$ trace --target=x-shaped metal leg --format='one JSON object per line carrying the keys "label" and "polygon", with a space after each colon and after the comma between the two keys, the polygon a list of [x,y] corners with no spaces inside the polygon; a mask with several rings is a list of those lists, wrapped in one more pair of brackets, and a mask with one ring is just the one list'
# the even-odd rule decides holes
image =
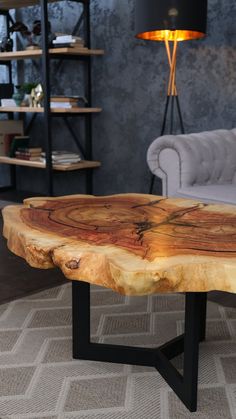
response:
{"label": "x-shaped metal leg", "polygon": [[[191,412],[196,411],[197,407],[198,362],[199,348],[199,342],[205,339],[206,313],[206,293],[186,293],[185,316],[185,333],[177,337],[158,348],[153,349],[95,343],[91,343],[90,338],[90,284],[79,281],[73,281],[72,286],[73,331],[73,358],[78,359],[129,364],[155,367],[181,400]],[[184,351],[184,358],[183,375],[173,366],[170,360],[182,353]]]}

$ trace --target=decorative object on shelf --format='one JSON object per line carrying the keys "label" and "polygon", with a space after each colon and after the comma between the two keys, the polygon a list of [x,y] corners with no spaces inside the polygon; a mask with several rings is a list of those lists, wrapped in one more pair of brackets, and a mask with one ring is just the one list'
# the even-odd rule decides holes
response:
{"label": "decorative object on shelf", "polygon": [[16,106],[21,106],[22,102],[24,98],[24,93],[20,85],[16,86],[15,85],[16,91],[13,95],[12,98],[14,99]]}
{"label": "decorative object on shelf", "polygon": [[[19,21],[15,22],[10,28],[10,33],[19,32],[23,37],[27,39],[28,43],[26,47],[26,49],[37,49],[41,48],[41,21],[39,20],[34,20],[32,30],[28,30],[30,29],[23,23]],[[52,23],[48,22],[48,33],[49,31],[48,40],[50,46],[55,36],[51,31],[51,24]]]}
{"label": "decorative object on shelf", "polygon": [[32,89],[35,88],[36,88],[36,86],[40,83],[27,82],[29,83],[24,83],[22,86],[22,90],[23,90],[25,94],[31,94]]}
{"label": "decorative object on shelf", "polygon": [[0,52],[12,52],[13,50],[13,40],[9,37],[3,37],[0,41]]}
{"label": "decorative object on shelf", "polygon": [[30,104],[30,108],[31,107],[41,108],[43,105],[43,97],[44,97],[42,84],[40,82],[36,87],[31,90]]}
{"label": "decorative object on shelf", "polygon": [[[163,1],[159,0],[136,0],[136,37],[144,40],[159,41],[163,41],[165,44],[170,70],[167,95],[161,131],[161,136],[165,134],[167,119],[170,105],[170,128],[169,133],[172,134],[174,130],[174,113],[176,104],[181,133],[184,133],[184,127],[180,105],[176,85],[176,63],[178,42],[186,40],[191,40],[203,38],[206,34],[207,16],[207,0],[177,0],[174,2],[170,0]],[[152,193],[155,178],[153,175],[149,193]],[[171,50],[170,42],[174,43]]]}
{"label": "decorative object on shelf", "polygon": [[21,86],[22,90],[24,93],[24,98],[22,104],[22,106],[27,106],[27,107],[31,106],[31,93],[33,89],[35,89],[38,84],[39,83],[28,82],[30,83],[25,83]]}

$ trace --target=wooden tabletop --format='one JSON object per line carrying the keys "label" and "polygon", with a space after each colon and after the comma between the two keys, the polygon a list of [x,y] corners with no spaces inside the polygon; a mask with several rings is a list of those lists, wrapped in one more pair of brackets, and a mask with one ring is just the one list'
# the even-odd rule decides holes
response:
{"label": "wooden tabletop", "polygon": [[3,210],[4,224],[4,235],[7,239],[9,249],[26,260],[31,266],[45,269],[58,266],[67,278],[73,280],[80,280],[107,287],[126,295],[142,295],[161,292],[182,292],[220,290],[236,293],[236,206],[225,205],[206,204],[190,200],[174,198],[169,199],[153,195],[131,194],[100,197],[81,195],[53,198],[33,198],[25,200],[23,205],[8,206]]}

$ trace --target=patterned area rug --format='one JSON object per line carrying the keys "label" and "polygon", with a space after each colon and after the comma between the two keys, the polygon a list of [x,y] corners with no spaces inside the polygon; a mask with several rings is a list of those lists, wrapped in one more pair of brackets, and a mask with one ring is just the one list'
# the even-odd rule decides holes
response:
{"label": "patterned area rug", "polygon": [[[152,368],[73,360],[71,354],[71,283],[0,306],[0,419],[31,419],[42,418],[47,419],[183,419],[197,418],[202,419],[236,419],[236,310],[219,306],[210,302],[208,308],[207,341],[201,344],[199,376],[199,404],[197,413],[191,414],[176,397],[157,372]],[[149,346],[158,345],[172,338],[183,331],[184,299],[182,295],[162,295],[136,298],[124,297],[98,287],[92,287],[92,326],[93,340],[109,343]],[[183,360],[179,356],[175,361],[176,366],[181,370]]]}

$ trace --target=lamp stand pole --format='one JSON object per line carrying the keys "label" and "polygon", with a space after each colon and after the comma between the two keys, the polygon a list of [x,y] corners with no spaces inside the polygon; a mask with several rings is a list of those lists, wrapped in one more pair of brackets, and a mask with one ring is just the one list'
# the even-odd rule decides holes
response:
{"label": "lamp stand pole", "polygon": [[[185,133],[182,115],[180,105],[178,94],[176,86],[176,69],[177,53],[178,41],[176,40],[173,41],[173,47],[171,51],[169,40],[165,39],[165,44],[168,61],[170,69],[167,94],[164,113],[160,137],[161,136],[165,135],[168,113],[170,107],[170,127],[169,134],[172,135],[174,127],[174,114],[175,106],[176,104],[177,111],[180,127],[181,133],[184,134]],[[149,193],[152,194],[155,180],[155,175],[152,175]]]}

